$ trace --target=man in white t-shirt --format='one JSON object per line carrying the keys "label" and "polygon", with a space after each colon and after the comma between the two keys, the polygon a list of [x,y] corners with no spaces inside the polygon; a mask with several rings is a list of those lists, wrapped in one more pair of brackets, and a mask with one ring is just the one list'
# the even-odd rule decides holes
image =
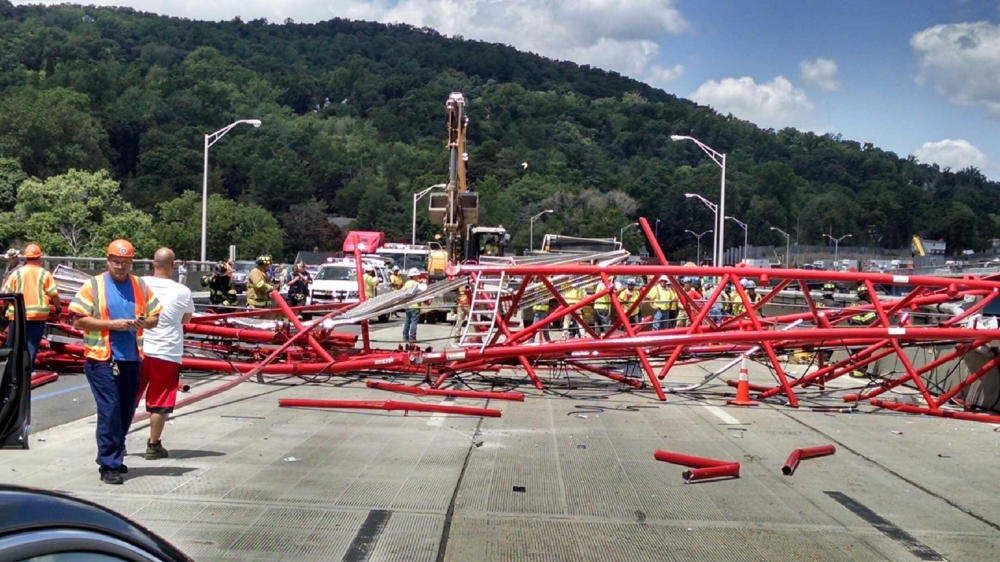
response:
{"label": "man in white t-shirt", "polygon": [[191,291],[188,287],[172,280],[175,256],[171,248],[163,247],[155,252],[153,260],[153,276],[144,276],[143,280],[156,296],[163,308],[156,328],[144,330],[143,348],[144,356],[141,366],[138,397],[145,395],[146,411],[150,413],[150,434],[144,458],[148,460],[154,460],[169,457],[168,451],[162,446],[161,439],[166,420],[175,407],[183,350],[183,325],[190,321],[194,308]]}

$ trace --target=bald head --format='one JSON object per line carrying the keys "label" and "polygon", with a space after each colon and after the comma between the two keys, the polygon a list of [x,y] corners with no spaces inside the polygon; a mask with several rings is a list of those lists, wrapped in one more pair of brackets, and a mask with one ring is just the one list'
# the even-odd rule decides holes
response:
{"label": "bald head", "polygon": [[161,247],[154,253],[153,264],[154,276],[158,277],[171,278],[173,272],[175,257],[174,251],[167,247]]}

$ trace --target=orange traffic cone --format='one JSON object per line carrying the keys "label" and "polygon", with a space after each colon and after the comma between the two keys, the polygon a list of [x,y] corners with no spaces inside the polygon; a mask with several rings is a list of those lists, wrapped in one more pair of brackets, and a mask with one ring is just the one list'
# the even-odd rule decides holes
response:
{"label": "orange traffic cone", "polygon": [[736,398],[727,401],[728,404],[742,406],[754,406],[760,403],[750,399],[749,392],[747,361],[745,354],[742,358],[738,381]]}

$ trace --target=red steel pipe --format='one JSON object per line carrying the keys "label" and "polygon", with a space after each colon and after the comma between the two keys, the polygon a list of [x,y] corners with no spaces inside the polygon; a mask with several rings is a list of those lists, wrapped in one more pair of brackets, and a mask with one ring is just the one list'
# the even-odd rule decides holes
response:
{"label": "red steel pipe", "polygon": [[505,392],[439,389],[408,386],[406,385],[368,380],[365,384],[370,388],[421,395],[434,395],[460,397],[475,398],[508,400],[524,402],[524,394],[519,392]]}
{"label": "red steel pipe", "polygon": [[683,472],[682,477],[685,482],[725,477],[732,477],[739,478],[740,468],[740,463],[727,463],[722,465],[699,468],[692,468]]}
{"label": "red steel pipe", "polygon": [[57,380],[59,375],[55,372],[41,371],[32,374],[30,386],[32,389],[38,386]]}
{"label": "red steel pipe", "polygon": [[722,466],[732,464],[730,461],[725,461],[676,453],[664,450],[655,450],[654,455],[655,460],[696,468],[705,468]]}
{"label": "red steel pipe", "polygon": [[827,445],[805,448],[796,449],[792,451],[781,470],[784,475],[789,475],[793,474],[798,465],[801,460],[822,456],[831,455],[835,453],[835,446],[831,444]]}
{"label": "red steel pipe", "polygon": [[982,414],[977,414],[969,412],[957,412],[926,408],[877,399],[869,401],[873,406],[885,408],[906,413],[922,414],[963,420],[968,421],[974,421],[990,423],[1000,423],[1000,416],[996,415]]}
{"label": "red steel pipe", "polygon": [[[271,297],[288,319],[296,328],[301,333],[305,328],[294,312],[280,294],[278,290],[274,289],[271,293]],[[305,337],[310,348],[323,359],[328,362],[332,362],[335,360],[329,354],[316,340],[311,333],[307,333]]]}
{"label": "red steel pipe", "polygon": [[358,400],[330,400],[281,398],[278,403],[280,407],[344,408],[396,410],[430,412],[491,417],[501,417],[501,410],[472,407],[390,401]]}

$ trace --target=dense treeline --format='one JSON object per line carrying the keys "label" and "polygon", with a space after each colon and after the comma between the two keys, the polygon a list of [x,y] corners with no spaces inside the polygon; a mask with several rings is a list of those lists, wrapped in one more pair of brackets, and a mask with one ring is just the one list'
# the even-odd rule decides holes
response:
{"label": "dense treeline", "polygon": [[[943,171],[865,144],[793,130],[764,130],[612,73],[525,54],[500,45],[446,38],[429,29],[336,20],[315,24],[271,24],[263,20],[211,23],[156,16],[119,8],[19,6],[0,0],[0,213],[0,240],[47,239],[61,249],[58,237],[42,230],[60,224],[62,207],[46,220],[28,220],[40,207],[28,199],[55,190],[51,203],[72,200],[59,190],[118,183],[118,193],[100,192],[112,202],[80,220],[66,251],[91,252],[111,234],[127,235],[146,224],[149,245],[166,242],[183,257],[195,258],[199,247],[203,144],[205,136],[238,119],[261,119],[261,128],[238,127],[210,149],[209,256],[222,257],[233,243],[246,258],[264,250],[289,257],[298,249],[337,249],[341,232],[324,218],[329,215],[356,217],[356,228],[386,230],[390,239],[409,240],[413,192],[447,179],[444,102],[451,91],[462,91],[469,103],[469,186],[481,193],[481,223],[507,225],[518,248],[528,247],[528,218],[542,209],[555,209],[535,230],[590,236],[614,236],[640,215],[659,222],[656,231],[669,256],[694,256],[694,239],[683,231],[711,229],[711,211],[683,195],[692,191],[717,201],[720,169],[691,142],[671,142],[671,134],[691,135],[727,155],[727,213],[746,222],[753,245],[785,244],[775,225],[803,244],[823,243],[822,234],[853,234],[853,244],[905,248],[912,234],[945,239],[950,249],[985,249],[998,230],[996,187],[977,170]],[[420,216],[418,239],[428,240],[436,230]],[[727,229],[727,246],[743,245],[739,227]],[[108,225],[107,220],[120,213],[132,218]]]}

